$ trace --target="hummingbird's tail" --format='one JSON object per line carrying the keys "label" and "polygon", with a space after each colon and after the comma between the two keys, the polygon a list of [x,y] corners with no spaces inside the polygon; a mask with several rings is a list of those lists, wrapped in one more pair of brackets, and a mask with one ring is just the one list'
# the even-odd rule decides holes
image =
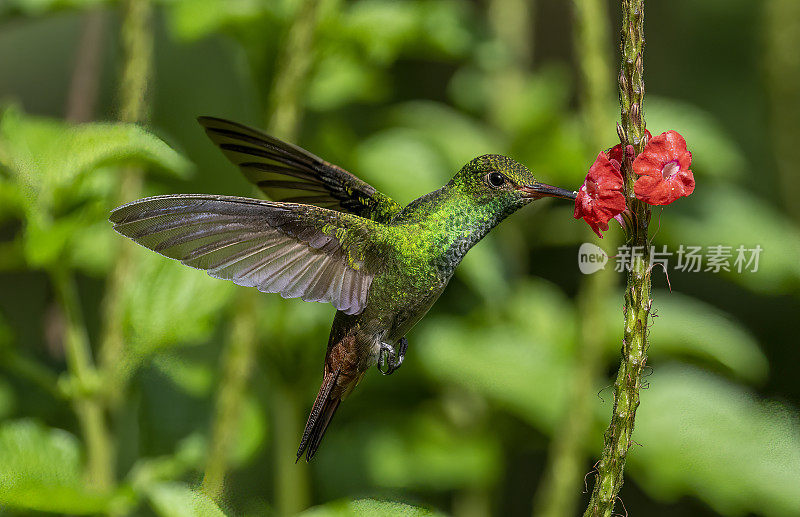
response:
{"label": "hummingbird's tail", "polygon": [[297,462],[301,457],[306,451],[306,461],[310,461],[316,452],[327,428],[341,401],[340,393],[335,388],[341,369],[337,367],[336,371],[328,371],[325,375],[322,384],[307,421],[297,453]]}

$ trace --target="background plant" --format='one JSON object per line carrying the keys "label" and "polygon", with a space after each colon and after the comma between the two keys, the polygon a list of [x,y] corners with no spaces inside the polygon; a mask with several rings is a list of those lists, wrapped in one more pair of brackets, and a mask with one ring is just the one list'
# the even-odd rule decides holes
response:
{"label": "background plant", "polygon": [[[481,152],[510,153],[552,184],[578,186],[598,149],[614,141],[617,4],[598,1],[322,0],[179,0],[153,3],[150,15],[131,21],[142,2],[9,0],[0,4],[0,301],[0,504],[10,514],[30,512],[127,514],[288,513],[322,503],[313,513],[377,511],[368,498],[397,501],[454,515],[529,514],[569,515],[586,505],[582,476],[591,470],[611,406],[610,376],[619,355],[620,304],[613,271],[584,278],[574,266],[579,243],[597,241],[564,204],[546,203],[519,214],[471,251],[443,298],[413,334],[405,367],[389,378],[368,374],[308,470],[288,470],[299,427],[317,388],[331,307],[242,294],[241,290],[124,243],[105,220],[120,198],[172,192],[254,194],[193,122],[198,114],[223,116],[279,132],[405,202],[440,185],[462,164]],[[681,245],[763,246],[758,274],[670,272],[672,295],[660,274],[654,275],[656,309],[642,400],[621,498],[631,514],[792,515],[799,512],[800,434],[796,410],[800,392],[791,324],[799,308],[800,234],[791,190],[796,173],[797,89],[787,87],[800,73],[795,54],[800,18],[793,0],[649,3],[646,25],[647,125],[654,133],[677,127],[690,143],[699,189],[662,219],[653,211],[658,241],[674,251]],[[124,86],[138,80],[147,85],[137,111]],[[620,231],[605,234],[611,252]],[[387,511],[411,511],[385,502]]]}

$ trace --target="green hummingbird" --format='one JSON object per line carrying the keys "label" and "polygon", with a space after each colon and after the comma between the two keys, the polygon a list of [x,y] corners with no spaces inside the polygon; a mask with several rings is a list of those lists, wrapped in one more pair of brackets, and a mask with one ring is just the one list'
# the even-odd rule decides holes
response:
{"label": "green hummingbird", "polygon": [[336,309],[324,362],[323,381],[307,421],[297,453],[298,461],[305,451],[307,461],[312,459],[336,410],[373,364],[386,376],[402,365],[408,343],[405,334],[425,315],[443,291],[465,254],[503,219],[532,201],[544,197],[574,199],[577,193],[538,182],[526,167],[503,155],[482,155],[470,161],[443,187],[421,197],[403,207],[359,178],[303,149],[244,125],[217,118],[201,116],[198,120],[210,138],[241,171],[273,201],[228,196],[193,194],[165,195],[141,199],[114,209],[109,217],[117,232],[152,250],[187,265],[207,271],[211,276],[290,298],[331,303]]}

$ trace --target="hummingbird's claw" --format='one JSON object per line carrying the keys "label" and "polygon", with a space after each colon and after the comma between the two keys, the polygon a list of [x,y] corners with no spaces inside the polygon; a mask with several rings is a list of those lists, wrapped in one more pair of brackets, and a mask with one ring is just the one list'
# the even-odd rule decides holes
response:
{"label": "hummingbird's claw", "polygon": [[386,375],[390,375],[402,365],[408,345],[408,340],[404,337],[399,342],[399,353],[395,351],[394,347],[386,343],[381,343],[377,367],[381,374]]}
{"label": "hummingbird's claw", "polygon": [[393,373],[396,368],[394,364],[395,362],[395,351],[393,347],[386,343],[382,342],[380,346],[380,350],[378,359],[377,368],[381,374],[386,375]]}
{"label": "hummingbird's claw", "polygon": [[408,347],[408,341],[405,336],[400,339],[399,344],[399,354],[397,363],[395,369],[399,368],[402,364]]}

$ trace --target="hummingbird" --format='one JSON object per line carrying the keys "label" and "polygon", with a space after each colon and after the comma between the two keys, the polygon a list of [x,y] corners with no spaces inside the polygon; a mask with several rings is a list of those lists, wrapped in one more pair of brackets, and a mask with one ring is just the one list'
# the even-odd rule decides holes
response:
{"label": "hummingbird", "polygon": [[408,347],[406,335],[439,298],[465,254],[507,216],[543,196],[575,200],[576,192],[538,182],[528,168],[508,157],[495,154],[478,156],[462,167],[446,185],[419,198],[404,207],[353,174],[302,149],[247,126],[219,118],[201,117],[197,119],[211,140],[271,201],[231,196],[196,194],[163,195],[141,199],[114,209],[109,217],[116,231],[143,246],[189,266],[207,271],[211,276],[288,298],[330,303],[336,308],[324,361],[322,385],[313,404],[297,452],[298,462],[305,452],[307,462],[313,458],[338,407],[373,365],[385,376],[401,367]]}

